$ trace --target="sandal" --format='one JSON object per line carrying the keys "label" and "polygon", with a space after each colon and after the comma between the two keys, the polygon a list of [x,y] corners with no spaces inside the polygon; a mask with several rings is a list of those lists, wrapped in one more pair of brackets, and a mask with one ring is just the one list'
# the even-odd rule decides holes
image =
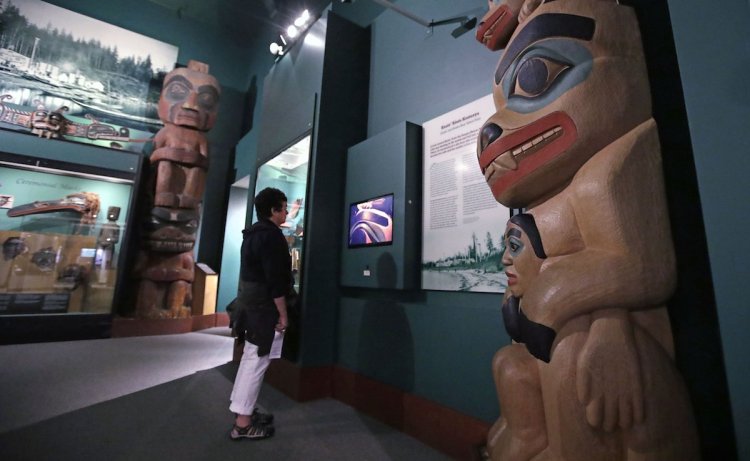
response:
{"label": "sandal", "polygon": [[268,426],[250,423],[252,424],[245,427],[239,427],[234,424],[229,436],[232,440],[249,439],[253,440],[269,438],[274,435],[275,430],[273,426]]}

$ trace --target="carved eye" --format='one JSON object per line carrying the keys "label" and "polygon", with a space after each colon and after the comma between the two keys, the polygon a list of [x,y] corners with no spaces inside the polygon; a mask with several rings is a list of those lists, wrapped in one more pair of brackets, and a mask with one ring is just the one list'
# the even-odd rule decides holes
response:
{"label": "carved eye", "polygon": [[215,93],[208,91],[201,91],[198,96],[198,104],[205,110],[212,110],[217,105],[218,99]]}
{"label": "carved eye", "polygon": [[546,91],[559,76],[571,67],[570,65],[543,57],[537,56],[528,59],[521,64],[516,72],[514,86],[511,94],[527,97],[535,97],[540,95]]}
{"label": "carved eye", "polygon": [[507,246],[510,251],[511,256],[515,257],[523,250],[524,246],[523,242],[515,237],[511,237],[508,239]]}
{"label": "carved eye", "polygon": [[186,99],[188,94],[191,90],[187,86],[180,82],[174,82],[169,84],[166,94],[170,100],[177,101]]}

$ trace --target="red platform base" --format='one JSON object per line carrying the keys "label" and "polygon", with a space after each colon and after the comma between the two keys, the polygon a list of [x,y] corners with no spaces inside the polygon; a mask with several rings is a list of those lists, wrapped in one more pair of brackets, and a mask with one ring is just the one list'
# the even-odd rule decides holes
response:
{"label": "red platform base", "polygon": [[173,334],[186,333],[221,326],[229,326],[229,316],[225,312],[212,314],[195,316],[189,318],[179,319],[141,319],[117,317],[113,320],[112,327],[112,337],[120,337],[143,336]]}

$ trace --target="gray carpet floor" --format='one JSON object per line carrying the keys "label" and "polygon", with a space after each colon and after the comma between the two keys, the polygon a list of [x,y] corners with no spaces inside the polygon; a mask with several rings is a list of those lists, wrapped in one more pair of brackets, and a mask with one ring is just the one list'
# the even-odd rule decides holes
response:
{"label": "gray carpet floor", "polygon": [[270,386],[263,386],[259,406],[275,414],[277,431],[275,437],[259,441],[230,441],[228,437],[232,416],[227,408],[236,366],[231,360],[233,341],[225,327],[189,334],[0,346],[0,460],[271,460],[448,460],[445,455],[333,399],[324,399],[303,403],[294,402]]}

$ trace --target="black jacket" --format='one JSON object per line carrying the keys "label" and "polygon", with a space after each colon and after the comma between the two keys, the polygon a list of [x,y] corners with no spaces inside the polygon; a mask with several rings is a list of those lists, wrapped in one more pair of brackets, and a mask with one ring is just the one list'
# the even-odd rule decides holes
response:
{"label": "black jacket", "polygon": [[232,323],[239,336],[258,346],[258,355],[263,356],[269,353],[279,315],[273,299],[286,296],[292,283],[291,272],[291,259],[286,241],[280,229],[269,220],[262,219],[243,231],[243,241],[241,252],[240,290],[237,298],[232,304]]}
{"label": "black jacket", "polygon": [[279,227],[267,219],[261,219],[248,229],[243,230],[243,243],[241,249],[241,264],[240,277],[242,281],[264,283],[268,288],[271,299],[285,296],[292,282],[291,277],[291,260],[288,245]]}

